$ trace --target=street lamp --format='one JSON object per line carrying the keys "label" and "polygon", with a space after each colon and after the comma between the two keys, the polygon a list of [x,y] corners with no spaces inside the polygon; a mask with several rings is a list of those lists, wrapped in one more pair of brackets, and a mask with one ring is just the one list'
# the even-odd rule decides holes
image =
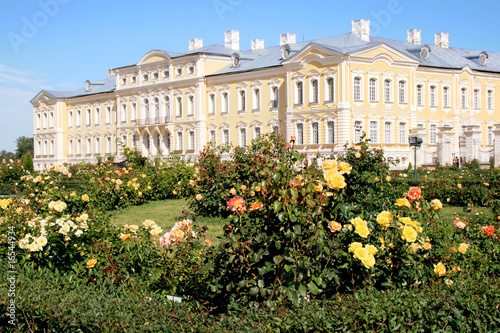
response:
{"label": "street lamp", "polygon": [[408,138],[410,147],[413,147],[414,151],[414,177],[417,178],[417,153],[416,155],[417,150],[421,145],[423,143],[423,139],[419,137],[413,136],[415,137],[410,137]]}

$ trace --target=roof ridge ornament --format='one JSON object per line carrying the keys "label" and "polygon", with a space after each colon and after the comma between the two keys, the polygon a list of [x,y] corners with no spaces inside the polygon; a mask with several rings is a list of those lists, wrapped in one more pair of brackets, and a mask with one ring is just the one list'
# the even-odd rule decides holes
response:
{"label": "roof ridge ornament", "polygon": [[290,44],[285,44],[280,47],[280,51],[282,55],[283,60],[287,60],[290,57],[291,53],[291,49],[289,45]]}

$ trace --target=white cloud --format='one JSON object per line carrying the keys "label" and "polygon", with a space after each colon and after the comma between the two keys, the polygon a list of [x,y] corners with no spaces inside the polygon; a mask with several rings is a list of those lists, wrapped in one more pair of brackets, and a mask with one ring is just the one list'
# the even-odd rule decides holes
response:
{"label": "white cloud", "polygon": [[0,85],[17,86],[25,87],[31,89],[39,90],[44,89],[51,89],[51,86],[47,84],[45,79],[38,78],[36,74],[32,72],[24,70],[20,70],[6,66],[0,63]]}

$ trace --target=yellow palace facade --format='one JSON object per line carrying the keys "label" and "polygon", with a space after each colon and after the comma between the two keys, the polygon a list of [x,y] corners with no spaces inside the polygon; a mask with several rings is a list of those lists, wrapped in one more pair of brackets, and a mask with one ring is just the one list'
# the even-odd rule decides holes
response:
{"label": "yellow palace facade", "polygon": [[266,48],[262,39],[251,40],[251,50],[240,50],[239,32],[232,30],[225,33],[224,45],[203,46],[203,39],[191,39],[188,52],[181,53],[153,50],[146,54],[134,65],[110,69],[106,79],[86,82],[83,88],[73,91],[42,91],[31,101],[34,107],[35,168],[40,169],[60,163],[96,162],[98,158],[121,157],[121,144],[136,147],[145,157],[166,156],[174,152],[190,157],[196,156],[207,143],[247,146],[255,136],[275,131],[286,138],[296,136],[296,148],[309,154],[343,152],[345,144],[356,144],[364,131],[374,148],[383,148],[388,159],[400,159],[399,167],[403,168],[413,161],[413,151],[408,142],[408,136],[421,136],[425,142],[418,151],[418,165],[449,164],[456,155],[466,160],[477,159],[484,163],[500,162],[500,53],[451,48],[447,33],[436,34],[434,44],[423,44],[418,29],[408,30],[406,42],[370,36],[369,20],[352,21],[351,33],[310,41],[297,43],[294,34],[280,34],[280,45]]}

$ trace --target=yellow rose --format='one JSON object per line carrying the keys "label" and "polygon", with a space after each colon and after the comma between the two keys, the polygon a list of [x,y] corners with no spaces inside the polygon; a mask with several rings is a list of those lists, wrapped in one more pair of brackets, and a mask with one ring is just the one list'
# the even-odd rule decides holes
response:
{"label": "yellow rose", "polygon": [[348,184],[346,184],[344,176],[343,176],[337,171],[330,171],[324,175],[325,181],[326,181],[328,186],[333,189],[338,191],[339,189],[343,188]]}
{"label": "yellow rose", "polygon": [[423,249],[426,250],[430,250],[432,246],[431,245],[431,244],[427,242],[423,245]]}
{"label": "yellow rose", "polygon": [[236,193],[236,191],[233,187],[229,192],[231,193],[229,194],[235,195]]}
{"label": "yellow rose", "polygon": [[468,249],[469,245],[470,244],[462,243],[461,244],[458,249],[459,252],[463,254],[465,254]]}
{"label": "yellow rose", "polygon": [[202,199],[202,195],[201,194],[197,194],[196,196],[196,200],[198,200],[198,201]]}
{"label": "yellow rose", "polygon": [[358,242],[354,242],[352,243],[351,243],[349,247],[348,252],[354,252],[356,249],[361,248],[364,246],[360,243]]}
{"label": "yellow rose", "polygon": [[460,190],[462,188],[462,184],[458,184],[457,186]]}
{"label": "yellow rose", "polygon": [[359,235],[364,238],[366,238],[368,237],[370,233],[370,229],[365,226],[355,227],[355,232]]}
{"label": "yellow rose", "polygon": [[125,241],[132,236],[131,235],[130,233],[126,234],[122,234],[124,233],[120,234],[120,236],[119,236],[122,241]]}
{"label": "yellow rose", "polygon": [[440,277],[444,276],[446,273],[446,268],[444,264],[441,263],[443,262],[440,262],[436,265],[434,265],[434,273],[438,275]]}
{"label": "yellow rose", "polygon": [[375,264],[375,259],[373,255],[370,255],[362,259],[361,260],[362,263],[366,268],[370,268],[374,266]]}
{"label": "yellow rose", "polygon": [[325,174],[328,172],[332,171],[336,171],[338,167],[338,164],[336,160],[327,160],[323,162],[322,167],[323,170]]}
{"label": "yellow rose", "polygon": [[449,279],[445,279],[445,283],[449,286],[451,286],[453,283],[453,281]]}
{"label": "yellow rose", "polygon": [[361,155],[358,151],[355,155],[356,158],[360,158],[361,156]]}
{"label": "yellow rose", "polygon": [[392,178],[390,177],[392,176],[387,176],[386,179],[387,182],[390,182]]}
{"label": "yellow rose", "polygon": [[401,238],[407,242],[411,243],[415,242],[418,234],[416,230],[413,227],[406,225],[402,228]]}
{"label": "yellow rose", "polygon": [[82,195],[81,199],[83,200],[81,201],[88,202],[89,200],[89,196],[87,194],[83,194],[85,195]]}
{"label": "yellow rose", "polygon": [[443,207],[443,206],[442,202],[438,199],[435,199],[430,202],[432,208],[437,211],[442,209]]}
{"label": "yellow rose", "polygon": [[354,257],[361,260],[361,259],[365,258],[370,255],[370,252],[364,247],[358,247],[360,248],[356,248],[353,253]]}
{"label": "yellow rose", "polygon": [[378,214],[376,219],[378,223],[382,230],[387,230],[393,220],[393,214],[387,211],[382,211],[382,212]]}
{"label": "yellow rose", "polygon": [[86,264],[88,268],[93,268],[97,262],[97,259],[90,259]]}
{"label": "yellow rose", "polygon": [[240,187],[242,191],[245,191],[247,187],[244,185],[243,185]]}
{"label": "yellow rose", "polygon": [[411,204],[409,202],[406,198],[399,198],[398,200],[397,198],[395,205],[399,206],[400,207],[405,206],[403,207],[411,208]]}
{"label": "yellow rose", "polygon": [[370,245],[366,245],[365,247],[368,251],[369,253],[373,255],[377,253],[378,251],[378,250],[374,245],[368,244]]}
{"label": "yellow rose", "polygon": [[317,192],[321,192],[323,191],[323,187],[322,184],[318,184],[314,185],[314,191]]}
{"label": "yellow rose", "polygon": [[349,174],[351,173],[352,167],[349,163],[344,162],[340,162],[338,165],[339,172],[342,174],[344,173]]}

